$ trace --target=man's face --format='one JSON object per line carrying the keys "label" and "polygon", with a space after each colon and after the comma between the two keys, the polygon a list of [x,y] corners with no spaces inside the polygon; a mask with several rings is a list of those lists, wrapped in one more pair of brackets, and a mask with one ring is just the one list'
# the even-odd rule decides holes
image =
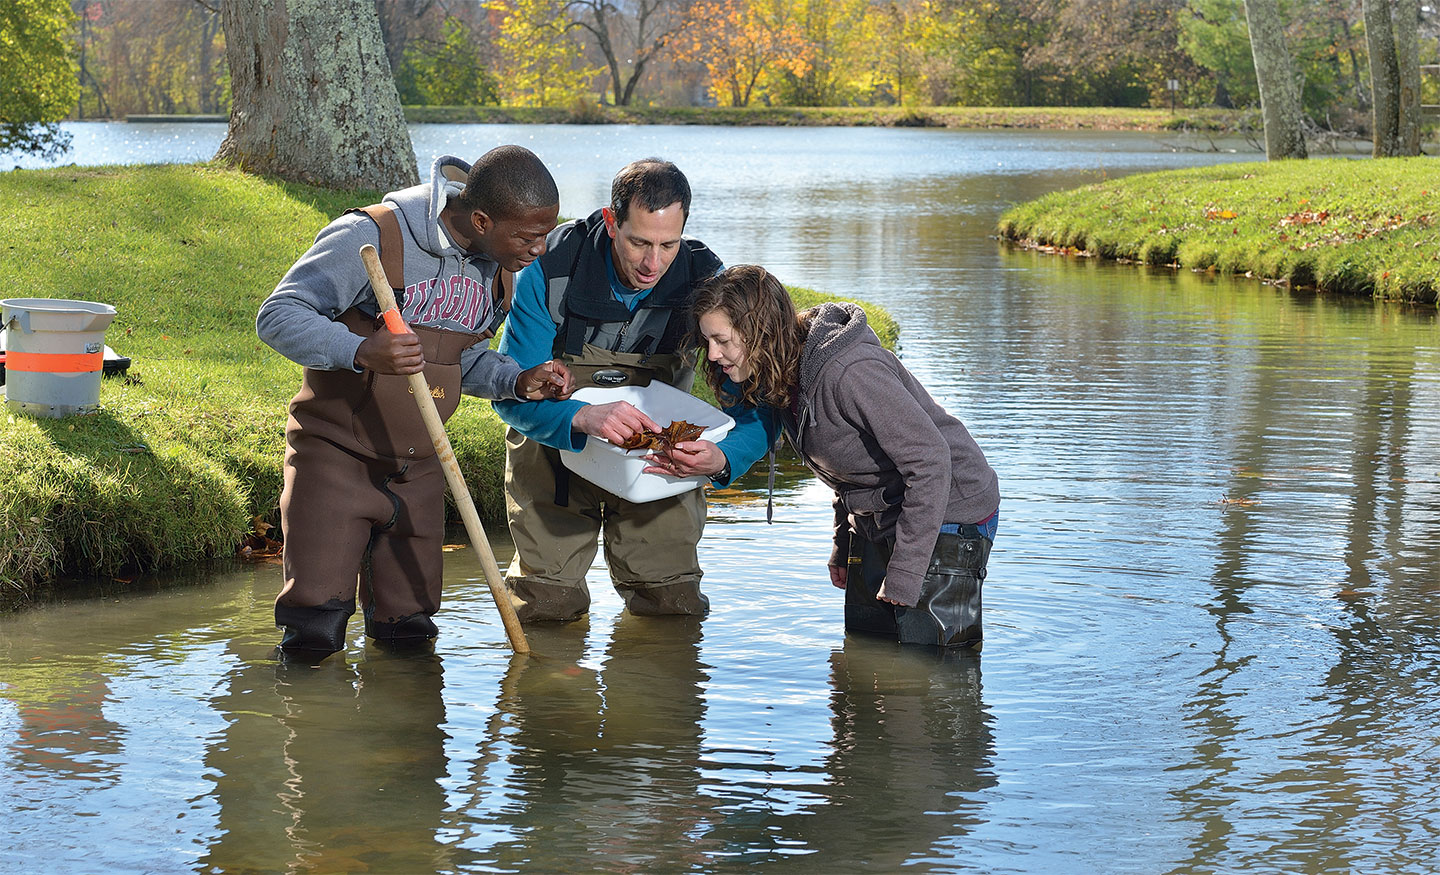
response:
{"label": "man's face", "polygon": [[637,204],[632,204],[624,223],[617,223],[612,212],[607,207],[603,212],[607,230],[612,239],[612,254],[617,276],[628,289],[645,290],[653,288],[665,273],[678,253],[685,222],[682,204],[678,201],[659,210],[650,211]]}
{"label": "man's face", "polygon": [[472,220],[477,230],[478,249],[497,262],[504,270],[519,271],[546,252],[546,237],[557,225],[558,209],[557,205],[523,210],[514,216],[493,221],[485,213],[478,211],[472,214]]}

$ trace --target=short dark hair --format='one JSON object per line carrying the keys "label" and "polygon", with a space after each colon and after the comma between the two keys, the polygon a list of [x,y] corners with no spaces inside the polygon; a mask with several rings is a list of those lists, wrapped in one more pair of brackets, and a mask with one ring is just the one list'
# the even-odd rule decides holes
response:
{"label": "short dark hair", "polygon": [[463,208],[483,211],[494,220],[513,218],[526,211],[558,205],[559,199],[558,189],[552,176],[539,157],[526,148],[515,145],[505,145],[491,149],[474,162],[469,172],[465,186],[458,199]]}
{"label": "short dark hair", "polygon": [[657,211],[677,202],[681,204],[683,220],[688,221],[691,199],[691,190],[685,175],[671,162],[652,157],[633,162],[618,172],[612,183],[610,208],[618,225],[627,219],[631,203],[635,202],[648,211]]}

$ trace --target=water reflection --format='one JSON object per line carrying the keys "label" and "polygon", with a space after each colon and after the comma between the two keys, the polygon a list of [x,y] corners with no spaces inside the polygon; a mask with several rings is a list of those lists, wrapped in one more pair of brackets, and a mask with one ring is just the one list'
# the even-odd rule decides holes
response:
{"label": "water reflection", "polygon": [[[1249,402],[1234,413],[1241,430],[1229,494],[1238,509],[1222,517],[1211,607],[1218,639],[1214,663],[1202,674],[1184,712],[1197,737],[1192,760],[1184,769],[1192,781],[1175,792],[1186,818],[1200,827],[1190,844],[1191,858],[1175,872],[1211,867],[1238,870],[1274,865],[1293,872],[1364,871],[1382,857],[1393,871],[1425,871],[1434,861],[1426,841],[1413,852],[1396,846],[1392,837],[1414,832],[1416,816],[1434,810],[1440,789],[1414,777],[1434,769],[1434,757],[1398,742],[1440,713],[1433,703],[1433,679],[1440,632],[1432,576],[1401,561],[1409,479],[1401,461],[1412,453],[1415,370],[1411,360],[1369,354],[1356,364],[1360,376],[1350,397],[1336,398],[1345,449],[1330,465],[1296,468],[1296,447],[1272,439],[1275,399],[1286,395],[1294,360],[1272,349],[1260,348]],[[1254,561],[1274,551],[1263,546],[1267,536],[1279,539],[1252,508],[1277,496],[1277,480],[1298,499],[1319,499],[1311,517],[1340,516],[1345,537],[1328,541],[1303,532],[1286,532],[1301,568],[1317,553],[1334,561],[1333,572],[1306,579]],[[1347,357],[1327,354],[1331,369]],[[1277,637],[1294,649],[1277,652]],[[1434,508],[1433,495],[1417,503]],[[1297,628],[1289,619],[1308,620]]]}
{"label": "water reflection", "polygon": [[565,203],[598,204],[611,171],[637,154],[664,153],[687,169],[697,192],[691,230],[729,261],[761,260],[788,281],[878,301],[898,317],[905,363],[974,432],[1002,477],[1006,520],[987,578],[984,683],[977,662],[929,663],[885,643],[844,639],[839,595],[825,580],[830,495],[800,467],[782,459],[773,525],[766,525],[763,470],[714,495],[701,557],[713,612],[697,627],[628,618],[604,586],[587,624],[534,630],[532,659],[513,659],[471,550],[447,553],[442,633],[432,657],[387,653],[359,640],[319,668],[275,664],[272,612],[278,569],[246,569],[128,594],[116,587],[0,619],[0,871],[723,871],[727,870],[1089,873],[1432,871],[1439,853],[1440,591],[1440,342],[1435,310],[1340,299],[1204,275],[1018,252],[987,236],[1005,203],[1126,171],[1211,160],[1158,152],[1144,135],[1048,137],[1012,132],[661,130],[476,126],[438,150],[471,154],[491,137],[533,143],[558,170]]}
{"label": "water reflection", "polygon": [[215,777],[214,797],[220,808],[217,836],[200,861],[202,871],[217,873],[327,871],[446,871],[453,855],[438,836],[445,799],[440,783],[447,770],[442,661],[434,653],[391,652],[371,646],[361,661],[351,664],[338,657],[316,665],[272,659],[244,663],[227,675],[223,691],[210,704],[228,718],[225,732],[208,750],[204,764]]}
{"label": "water reflection", "polygon": [[964,859],[972,826],[984,820],[983,790],[995,786],[993,717],[983,703],[979,657],[968,653],[940,653],[926,649],[898,648],[885,642],[849,637],[842,648],[831,653],[831,736],[821,773],[825,782],[810,788],[816,799],[805,810],[769,823],[767,853],[757,854],[755,830],[744,830],[746,845],[736,841],[732,849],[737,859],[768,863],[769,870],[814,872],[899,871],[900,867],[946,868]]}
{"label": "water reflection", "polygon": [[695,618],[644,618],[625,615],[616,619],[598,668],[584,664],[589,623],[535,626],[528,630],[533,651],[544,656],[513,660],[501,682],[500,700],[488,732],[507,760],[507,804],[503,812],[508,838],[477,852],[474,863],[514,872],[537,866],[544,871],[679,871],[703,864],[709,849],[703,838],[716,815],[699,790],[700,735],[705,713],[701,690],[709,676],[699,657],[701,622]]}

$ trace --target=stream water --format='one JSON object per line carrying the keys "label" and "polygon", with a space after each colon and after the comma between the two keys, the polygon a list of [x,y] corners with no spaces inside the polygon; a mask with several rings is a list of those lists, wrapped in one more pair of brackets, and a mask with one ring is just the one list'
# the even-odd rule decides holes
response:
{"label": "stream water", "polygon": [[[701,555],[713,611],[704,621],[630,618],[596,566],[588,621],[528,629],[534,656],[513,657],[464,534],[447,556],[446,599],[433,655],[388,652],[354,635],[349,649],[314,667],[277,661],[271,608],[279,567],[227,565],[82,593],[0,618],[0,869],[18,872],[669,872],[1224,873],[1433,872],[1440,855],[1440,378],[1436,310],[1325,297],[1259,283],[1015,251],[990,236],[1006,205],[1109,176],[1259,156],[1174,150],[1167,136],[802,128],[416,126],[418,163],[520,141],[553,167],[568,216],[599,206],[619,165],[655,153],[677,161],[697,191],[690,229],[730,263],[758,261],[789,282],[878,302],[900,321],[902,359],[974,434],[1002,478],[1002,522],[986,583],[984,656],[923,654],[843,634],[839,593],[827,584],[828,493],[799,467],[786,466],[778,482],[774,525],[766,525],[763,472],[715,494]],[[77,126],[78,162],[206,159],[224,126],[161,125],[132,148],[97,141],[135,136],[134,126]],[[502,566],[511,552],[502,531],[491,531]]]}

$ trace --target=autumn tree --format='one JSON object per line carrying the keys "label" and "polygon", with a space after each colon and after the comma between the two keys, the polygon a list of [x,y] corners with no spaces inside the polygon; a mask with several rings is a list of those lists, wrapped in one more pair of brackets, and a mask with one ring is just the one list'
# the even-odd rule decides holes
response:
{"label": "autumn tree", "polygon": [[1419,0],[1362,0],[1371,76],[1373,131],[1373,156],[1378,157],[1418,155],[1420,148],[1420,111],[1418,48]]}
{"label": "autumn tree", "polygon": [[935,12],[927,0],[877,0],[864,14],[861,45],[868,47],[866,67],[870,70],[870,100],[887,98],[904,105],[908,90],[914,103],[922,67],[922,59],[926,49],[925,36]]}
{"label": "autumn tree", "polygon": [[398,79],[408,50],[420,43],[435,45],[443,42],[445,22],[457,20],[474,30],[477,23],[474,16],[464,14],[474,9],[471,4],[456,4],[441,0],[376,0],[376,8],[388,60]]}
{"label": "autumn tree", "polygon": [[499,95],[495,78],[482,62],[470,28],[458,19],[448,19],[444,22],[442,40],[437,43],[424,39],[413,41],[405,50],[401,69],[396,78],[402,101],[416,104],[449,106],[499,104]]}
{"label": "autumn tree", "polygon": [[1245,0],[1244,4],[1261,104],[1267,160],[1308,157],[1303,134],[1303,114],[1297,77],[1284,41],[1282,23],[1277,0]]}
{"label": "autumn tree", "polygon": [[789,104],[808,106],[838,105],[850,102],[870,76],[862,60],[869,50],[864,24],[871,0],[793,0],[792,18],[810,49],[810,62],[803,74],[785,72],[776,90],[782,101]]}
{"label": "autumn tree", "polygon": [[0,4],[0,153],[36,154],[50,161],[69,149],[70,136],[59,129],[58,123],[75,107],[79,91],[76,69],[67,35],[75,19],[67,0],[8,0]]}
{"label": "autumn tree", "polygon": [[699,62],[706,68],[708,91],[722,105],[748,107],[757,89],[765,87],[766,77],[781,69],[800,77],[808,66],[809,47],[796,26],[788,18],[788,4],[771,0],[701,0],[690,7],[685,25],[676,39],[677,59],[683,62]]}
{"label": "autumn tree", "polygon": [[73,5],[79,17],[78,44],[82,90],[78,109],[81,116],[119,117],[136,113],[218,113],[228,109],[222,25],[217,2],[202,0],[158,3],[147,0],[77,0]]}
{"label": "autumn tree", "polygon": [[575,37],[576,27],[565,15],[566,0],[496,0],[486,7],[503,16],[497,41],[500,52],[502,74],[499,78],[499,90],[507,103],[520,106],[570,106],[584,99],[600,69],[580,63],[583,53]]}
{"label": "autumn tree", "polygon": [[1174,78],[1186,84],[1198,77],[1195,65],[1180,48],[1179,17],[1187,4],[1184,0],[1042,0],[1036,8],[1051,21],[1047,40],[1026,51],[1027,66],[1054,68],[1087,89],[1087,101],[1103,105],[1138,105],[1163,103],[1167,99],[1166,80]]}
{"label": "autumn tree", "polygon": [[1198,65],[1209,72],[1213,87],[1213,103],[1223,107],[1251,104],[1258,99],[1253,56],[1249,45],[1242,0],[1192,0],[1189,10],[1179,20],[1178,46]]}
{"label": "autumn tree", "polygon": [[216,157],[248,171],[329,187],[389,190],[417,183],[416,159],[390,67],[384,52],[374,0],[288,0],[284,3],[223,0],[222,6],[233,95],[228,131]]}
{"label": "autumn tree", "polygon": [[629,0],[618,5],[610,0],[566,0],[564,6],[572,20],[590,36],[608,68],[614,105],[630,106],[637,85],[643,77],[648,65],[662,53],[684,21],[676,0]]}
{"label": "autumn tree", "polygon": [[[1304,113],[1315,119],[1331,119],[1343,125],[1356,107],[1368,113],[1369,95],[1364,83],[1364,42],[1359,23],[1359,0],[1288,0],[1285,4],[1284,42],[1301,83],[1300,100]],[[1248,106],[1259,102],[1254,63],[1242,0],[1190,0],[1188,9],[1180,17],[1180,47],[1214,83],[1213,102],[1222,106]]]}
{"label": "autumn tree", "polygon": [[932,70],[929,75],[931,92],[937,103],[986,106],[1013,105],[1040,105],[1048,99],[1044,64],[1026,58],[1030,48],[1044,43],[1051,22],[1029,5],[996,0],[943,0],[934,4],[935,15],[930,26],[935,33],[926,59]]}

